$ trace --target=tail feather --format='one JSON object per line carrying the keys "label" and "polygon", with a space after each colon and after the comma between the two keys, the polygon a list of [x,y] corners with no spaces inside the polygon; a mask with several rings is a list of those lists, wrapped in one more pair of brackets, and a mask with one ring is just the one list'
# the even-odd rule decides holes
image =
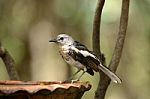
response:
{"label": "tail feather", "polygon": [[98,67],[98,68],[106,74],[113,82],[117,83],[121,83],[122,82],[120,78],[114,73],[104,66],[100,64]]}

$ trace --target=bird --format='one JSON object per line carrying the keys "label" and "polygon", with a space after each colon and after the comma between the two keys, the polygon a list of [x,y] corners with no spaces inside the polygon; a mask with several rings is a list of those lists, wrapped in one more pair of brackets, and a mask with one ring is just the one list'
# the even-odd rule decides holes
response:
{"label": "bird", "polygon": [[108,76],[112,81],[116,83],[120,83],[122,82],[120,78],[108,68],[104,65],[102,63],[99,58],[95,55],[93,51],[88,50],[88,48],[84,45],[78,41],[75,40],[70,36],[64,33],[60,33],[62,34],[56,35],[58,36],[53,39],[49,40],[49,42],[55,42],[59,47],[59,52],[63,59],[69,64],[74,66],[78,69],[77,72],[75,72],[71,78],[71,79],[77,74],[81,71],[83,71],[81,75],[79,76],[77,80],[81,80],[80,79],[83,75],[86,72],[91,75],[93,76],[94,75],[94,71],[97,72],[101,71],[105,73],[104,74]]}

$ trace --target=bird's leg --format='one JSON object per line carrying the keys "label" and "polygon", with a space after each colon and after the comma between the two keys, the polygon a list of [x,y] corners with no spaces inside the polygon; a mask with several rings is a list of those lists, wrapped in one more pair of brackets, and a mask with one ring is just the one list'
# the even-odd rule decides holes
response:
{"label": "bird's leg", "polygon": [[[82,73],[78,78],[79,79],[73,80],[72,79],[71,84],[75,82],[80,80],[80,79],[86,71],[84,69]],[[77,70],[77,72],[76,75],[78,72]]]}
{"label": "bird's leg", "polygon": [[87,68],[85,68],[82,73],[77,80],[78,82],[80,79],[86,71],[85,69]]}
{"label": "bird's leg", "polygon": [[71,80],[71,84],[72,83],[76,81],[78,81],[78,79],[74,80],[72,80],[74,76],[80,72],[81,70],[82,69],[78,69],[78,71],[73,74],[70,78],[62,82],[70,82]]}
{"label": "bird's leg", "polygon": [[69,79],[70,80],[72,80],[74,76],[78,74],[81,70],[82,69],[78,69],[78,71],[73,74]]}

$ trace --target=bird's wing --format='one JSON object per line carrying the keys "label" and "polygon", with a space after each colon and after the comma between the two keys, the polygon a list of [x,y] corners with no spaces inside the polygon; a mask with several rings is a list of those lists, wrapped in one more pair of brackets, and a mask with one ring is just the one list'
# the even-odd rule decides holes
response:
{"label": "bird's wing", "polygon": [[71,47],[70,52],[72,55],[74,59],[74,60],[78,61],[85,66],[87,66],[87,67],[92,69],[96,71],[98,71],[99,60],[98,60],[96,56],[91,53],[90,52],[87,48],[87,47],[80,43],[76,41],[76,45],[75,43],[74,46]]}
{"label": "bird's wing", "polygon": [[83,66],[86,66],[84,67],[88,70],[85,71],[91,75],[95,75],[94,74],[93,70],[95,69],[91,68],[91,67],[95,65],[91,64],[93,62],[89,63],[91,62],[88,62],[87,58],[82,55],[83,54],[78,53],[74,50],[70,49],[69,54],[71,57],[72,55],[72,58],[76,61],[80,62]]}
{"label": "bird's wing", "polygon": [[109,70],[106,66],[102,65],[98,58],[95,56],[97,55],[95,55],[85,47],[85,46],[78,42],[79,43],[78,45],[80,46],[77,46],[77,43],[76,46],[71,47],[70,51],[72,51],[70,52],[74,55],[73,59],[74,57],[74,60],[78,61],[85,66],[86,66],[96,71],[99,71],[100,70],[104,72],[113,82],[117,83],[121,83],[121,81],[119,77],[117,77],[117,75]]}

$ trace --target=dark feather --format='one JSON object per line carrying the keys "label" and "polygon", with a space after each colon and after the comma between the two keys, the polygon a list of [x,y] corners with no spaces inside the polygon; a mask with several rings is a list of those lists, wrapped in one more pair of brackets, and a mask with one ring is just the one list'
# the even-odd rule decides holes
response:
{"label": "dark feather", "polygon": [[[82,56],[82,53],[74,51],[75,50],[70,49],[69,53],[70,51],[69,55],[70,54],[73,58],[75,61],[79,61],[82,65],[86,66],[87,69],[86,73],[87,72],[92,75],[94,75],[94,74],[93,70],[97,72],[99,70],[98,67],[98,66],[100,63],[98,59],[91,56],[86,56],[86,58],[83,54]],[[92,54],[94,54],[86,48],[87,47],[82,44],[76,41],[74,44],[77,49],[81,51],[81,50],[86,51],[87,51]]]}
{"label": "dark feather", "polygon": [[81,43],[77,41],[74,41],[73,45],[78,49],[81,50],[85,50],[96,56],[97,56],[94,52],[90,51],[89,51],[87,47]]}
{"label": "dark feather", "polygon": [[86,46],[81,43],[77,41],[74,41],[73,45],[76,46],[77,49],[82,50],[88,50]]}
{"label": "dark feather", "polygon": [[86,63],[86,60],[84,58],[82,54],[78,53],[77,54],[74,50],[70,50],[69,53],[70,57],[71,55],[72,57],[75,61],[79,61],[80,63],[86,67],[87,71],[85,71],[91,75],[94,75],[94,73],[91,67],[87,65],[89,64]]}
{"label": "dark feather", "polygon": [[86,72],[93,76],[94,74],[93,70],[89,67],[86,66],[87,70]]}

